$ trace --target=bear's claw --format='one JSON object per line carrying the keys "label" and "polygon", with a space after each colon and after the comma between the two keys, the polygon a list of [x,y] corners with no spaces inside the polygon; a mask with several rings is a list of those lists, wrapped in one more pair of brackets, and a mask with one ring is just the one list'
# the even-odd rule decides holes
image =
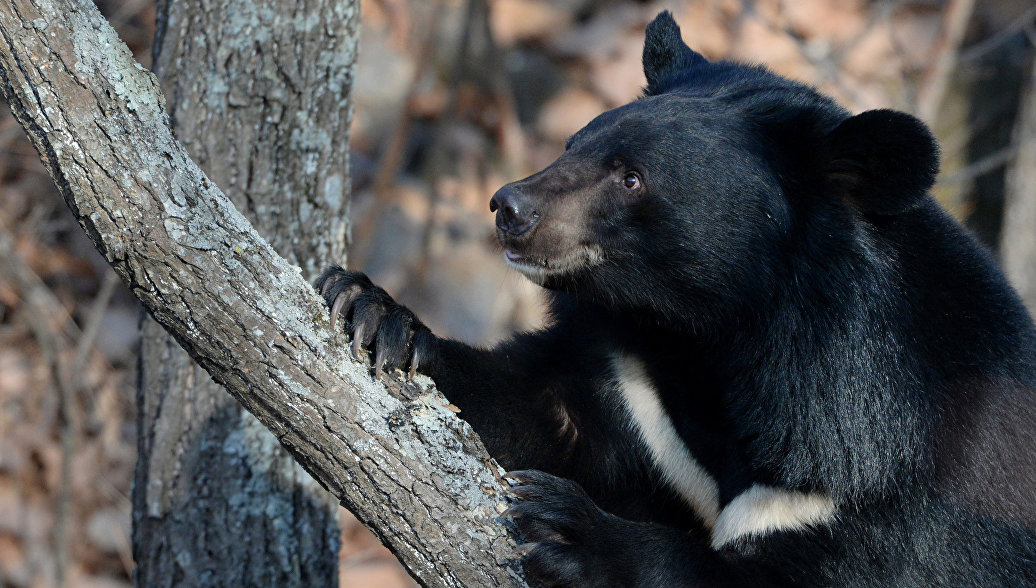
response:
{"label": "bear's claw", "polygon": [[507,490],[508,498],[514,502],[501,516],[522,542],[518,549],[528,581],[535,586],[573,586],[610,585],[614,579],[608,573],[610,566],[600,547],[616,537],[621,537],[623,521],[602,511],[577,483],[539,471],[527,470],[510,472],[504,476],[514,485]]}
{"label": "bear's claw", "polygon": [[331,266],[324,271],[316,281],[315,285],[330,309],[330,321],[332,329],[336,328],[340,318],[347,323],[346,328],[351,334],[351,352],[359,360],[361,348],[374,349],[373,365],[376,376],[380,378],[385,370],[409,368],[408,372],[411,377],[416,374],[419,362],[427,359],[435,338],[410,310],[396,303],[386,291],[376,285],[362,272],[346,270],[338,266]]}

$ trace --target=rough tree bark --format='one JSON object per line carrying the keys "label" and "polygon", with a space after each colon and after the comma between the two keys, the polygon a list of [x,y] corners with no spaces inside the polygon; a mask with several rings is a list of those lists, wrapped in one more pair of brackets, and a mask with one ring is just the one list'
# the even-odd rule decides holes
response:
{"label": "rough tree bark", "polygon": [[1018,151],[1008,171],[1005,189],[1004,216],[1000,247],[1001,258],[1005,271],[1025,301],[1031,313],[1036,317],[1036,60],[1034,58],[1032,74],[1022,96],[1018,117],[1015,124],[1014,141]]}
{"label": "rough tree bark", "polygon": [[[189,157],[169,130],[169,120],[156,78],[133,61],[128,50],[89,0],[6,0],[0,3],[0,88],[72,210],[97,247],[153,317],[168,330],[198,363],[264,424],[303,467],[378,534],[419,581],[428,586],[523,586],[513,544],[496,518],[503,506],[501,472],[470,428],[451,412],[429,381],[390,389],[371,379],[367,368],[346,358],[344,335],[331,333],[324,305],[296,267],[278,256]],[[239,541],[264,541],[263,537],[240,536]]]}
{"label": "rough tree bark", "polygon": [[[346,0],[215,0],[207,3],[161,0],[158,6],[153,68],[161,83],[176,136],[198,164],[279,253],[313,279],[324,262],[344,262],[348,201],[348,134],[351,117],[350,96],[356,53],[358,2]],[[138,370],[138,458],[134,488],[134,551],[137,585],[150,587],[191,585],[336,586],[339,539],[337,504],[278,444],[276,438],[205,373],[158,323],[144,318]],[[241,541],[240,537],[262,537],[262,541]]]}

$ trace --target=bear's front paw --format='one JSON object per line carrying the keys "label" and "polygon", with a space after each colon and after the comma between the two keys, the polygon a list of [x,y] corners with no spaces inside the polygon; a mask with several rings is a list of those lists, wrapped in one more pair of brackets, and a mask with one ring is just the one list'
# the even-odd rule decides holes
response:
{"label": "bear's front paw", "polygon": [[430,357],[435,337],[411,311],[395,302],[385,290],[373,284],[369,278],[361,272],[346,270],[338,266],[331,266],[324,271],[316,281],[315,286],[330,309],[331,326],[333,330],[340,319],[347,322],[347,328],[351,328],[353,357],[359,357],[360,348],[374,349],[373,366],[378,377],[386,370],[409,368],[411,377],[415,374],[419,366]]}
{"label": "bear's front paw", "polygon": [[568,587],[624,585],[626,581],[613,575],[615,542],[622,541],[626,534],[623,525],[629,523],[605,512],[595,505],[590,497],[574,482],[539,471],[528,470],[508,473],[506,477],[515,483],[508,493],[515,502],[502,516],[507,519],[522,542],[523,564],[528,581],[535,586]]}

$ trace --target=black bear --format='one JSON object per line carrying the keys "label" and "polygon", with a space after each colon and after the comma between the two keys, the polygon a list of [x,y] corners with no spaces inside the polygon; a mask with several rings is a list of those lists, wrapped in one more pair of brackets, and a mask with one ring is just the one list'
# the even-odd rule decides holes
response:
{"label": "black bear", "polygon": [[526,470],[513,473],[515,502],[506,515],[528,546],[524,562],[530,581],[547,586],[1036,586],[1036,327],[989,254],[928,196],[938,165],[937,145],[924,125],[907,114],[877,109],[854,116],[819,92],[758,67],[707,60],[685,45],[673,17],[663,12],[647,29],[643,60],[647,83],[643,98],[599,116],[569,139],[564,154],[544,171],[501,188],[490,201],[507,264],[548,289],[551,324],[485,351],[436,336],[362,274],[331,267],[317,282],[336,320],[348,321],[355,345],[371,349],[376,370],[408,367],[430,375],[505,467]]}

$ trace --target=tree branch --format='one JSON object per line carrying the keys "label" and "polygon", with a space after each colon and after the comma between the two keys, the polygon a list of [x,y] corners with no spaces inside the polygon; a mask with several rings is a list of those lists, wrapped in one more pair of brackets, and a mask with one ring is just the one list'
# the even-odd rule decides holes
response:
{"label": "tree branch", "polygon": [[152,315],[221,384],[268,427],[300,463],[392,548],[413,576],[428,586],[523,585],[511,540],[495,519],[502,504],[500,471],[469,426],[454,416],[430,383],[397,387],[393,393],[371,378],[365,366],[344,359],[342,335],[331,334],[324,305],[297,269],[278,256],[190,159],[171,133],[157,79],[138,64],[89,0],[16,0],[0,3],[0,79],[6,99],[35,146],[66,201],[99,250]]}

